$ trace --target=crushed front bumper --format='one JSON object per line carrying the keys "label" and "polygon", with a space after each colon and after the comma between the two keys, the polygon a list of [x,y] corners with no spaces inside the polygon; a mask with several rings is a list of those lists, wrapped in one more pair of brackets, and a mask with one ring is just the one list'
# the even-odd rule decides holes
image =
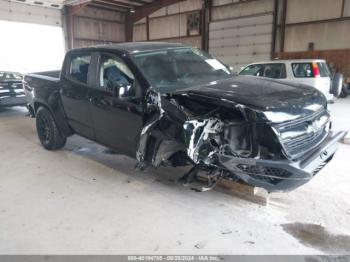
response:
{"label": "crushed front bumper", "polygon": [[338,141],[343,138],[346,132],[338,132],[336,133],[330,132],[328,137],[311,153],[306,157],[298,161],[282,160],[265,160],[249,158],[240,158],[219,154],[219,160],[221,165],[247,183],[255,186],[264,188],[270,192],[279,191],[290,191],[306,183],[324,167],[333,157],[338,147]]}

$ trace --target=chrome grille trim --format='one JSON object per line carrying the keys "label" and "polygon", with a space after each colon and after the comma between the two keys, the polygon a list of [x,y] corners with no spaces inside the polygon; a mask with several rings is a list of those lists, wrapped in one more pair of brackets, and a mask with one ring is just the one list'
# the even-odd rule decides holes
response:
{"label": "chrome grille trim", "polygon": [[[323,110],[309,117],[299,120],[294,121],[296,122],[290,122],[286,124],[276,125],[272,127],[278,138],[284,151],[286,157],[293,160],[297,160],[311,151],[318,147],[326,138],[328,136],[327,125],[330,121],[329,114],[327,110]],[[288,134],[293,134],[293,132],[298,135],[294,136],[290,135],[288,138]],[[318,126],[319,121],[320,125]]]}

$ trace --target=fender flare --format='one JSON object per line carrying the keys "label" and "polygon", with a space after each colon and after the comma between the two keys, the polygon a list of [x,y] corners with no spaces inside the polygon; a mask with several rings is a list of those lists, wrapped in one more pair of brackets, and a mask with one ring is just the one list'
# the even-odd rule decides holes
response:
{"label": "fender flare", "polygon": [[51,103],[51,104],[44,100],[38,98],[34,98],[33,102],[33,106],[34,114],[35,116],[39,107],[44,107],[49,110],[53,117],[56,123],[58,128],[62,133],[63,134],[68,137],[74,133],[72,129],[69,125],[65,114],[63,108],[60,98],[55,101],[57,102],[53,102],[53,99],[47,99],[52,102]]}

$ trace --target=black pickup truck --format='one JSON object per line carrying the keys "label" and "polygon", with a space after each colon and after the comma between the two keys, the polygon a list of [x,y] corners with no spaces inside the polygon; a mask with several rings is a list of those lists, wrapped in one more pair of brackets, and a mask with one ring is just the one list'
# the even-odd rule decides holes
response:
{"label": "black pickup truck", "polygon": [[49,150],[61,149],[70,135],[78,134],[137,159],[139,168],[143,169],[152,166],[168,165],[177,166],[188,165],[192,168],[181,179],[186,184],[205,178],[206,183],[201,190],[212,189],[221,178],[237,180],[272,191],[284,191],[291,190],[307,182],[331,160],[337,149],[337,143],[345,133],[332,133],[326,98],[314,88],[302,85],[246,76],[236,76],[222,63],[199,49],[168,43],[127,43],[72,50],[67,53],[61,72],[51,72],[43,74],[29,74],[24,78],[25,87],[35,91],[30,105],[36,117],[37,132],[42,145]]}

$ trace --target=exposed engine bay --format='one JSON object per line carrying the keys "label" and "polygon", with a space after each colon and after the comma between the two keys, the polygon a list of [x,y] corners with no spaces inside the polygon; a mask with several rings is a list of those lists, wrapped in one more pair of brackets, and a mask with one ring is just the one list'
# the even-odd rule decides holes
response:
{"label": "exposed engine bay", "polygon": [[302,157],[311,152],[310,148],[298,148],[296,154],[287,150],[283,139],[288,140],[288,136],[295,135],[302,137],[307,128],[303,123],[308,123],[316,129],[319,142],[312,138],[312,147],[316,147],[328,137],[328,127],[330,123],[328,111],[323,108],[315,113],[309,122],[299,121],[302,127],[290,122],[282,136],[280,132],[283,128],[269,121],[261,121],[263,114],[245,106],[227,101],[221,100],[220,104],[209,102],[206,97],[192,96],[188,93],[167,95],[156,93],[150,93],[148,99],[148,104],[150,119],[142,131],[137,158],[140,168],[145,168],[150,165],[157,167],[164,165],[178,166],[183,165],[192,165],[191,170],[182,177],[181,181],[186,185],[196,180],[199,173],[205,173],[207,184],[198,191],[204,191],[213,188],[220,179],[224,178],[236,181],[240,180],[255,186],[263,187],[269,191],[280,191],[289,190],[306,182],[314,176],[325,164],[321,164],[311,173],[297,170],[297,166]]}

